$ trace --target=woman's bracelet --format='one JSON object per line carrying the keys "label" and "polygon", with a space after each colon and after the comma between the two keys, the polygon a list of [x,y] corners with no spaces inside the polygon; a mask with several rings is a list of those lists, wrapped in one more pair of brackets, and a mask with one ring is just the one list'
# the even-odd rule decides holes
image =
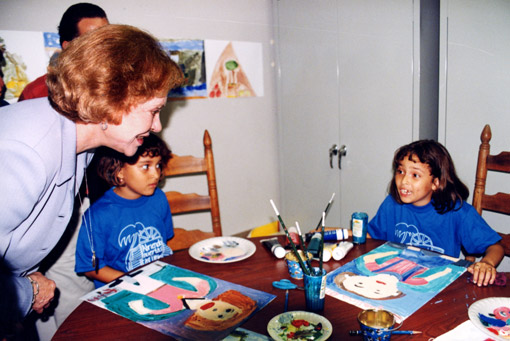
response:
{"label": "woman's bracelet", "polygon": [[33,292],[33,296],[31,304],[33,305],[35,302],[36,298],[39,293],[39,285],[37,281],[32,279],[30,276],[26,276],[26,278],[28,278],[32,286],[33,289],[35,284],[35,292]]}

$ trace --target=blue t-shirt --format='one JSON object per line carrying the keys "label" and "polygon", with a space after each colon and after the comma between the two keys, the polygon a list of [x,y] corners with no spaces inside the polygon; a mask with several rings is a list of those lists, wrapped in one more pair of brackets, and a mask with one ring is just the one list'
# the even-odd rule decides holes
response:
{"label": "blue t-shirt", "polygon": [[[173,237],[173,222],[168,202],[165,195],[158,187],[152,196],[144,196],[134,200],[125,199],[117,195],[112,188],[93,204],[83,215],[76,248],[76,259],[75,272],[82,273],[95,270],[92,264],[91,240],[93,242],[97,265],[98,269],[108,266],[114,269],[126,272],[163,257],[172,254],[172,250],[167,246],[166,242]],[[94,281],[97,288],[105,284],[99,281]]]}
{"label": "blue t-shirt", "polygon": [[436,211],[431,202],[424,206],[415,206],[411,204],[398,204],[389,194],[380,206],[376,215],[368,224],[368,233],[374,238],[410,245],[437,252],[454,257],[460,257],[461,245],[469,254],[483,254],[489,246],[498,242],[501,238],[485,221],[471,205],[465,202],[458,210],[460,203],[456,204],[456,209],[440,214]]}

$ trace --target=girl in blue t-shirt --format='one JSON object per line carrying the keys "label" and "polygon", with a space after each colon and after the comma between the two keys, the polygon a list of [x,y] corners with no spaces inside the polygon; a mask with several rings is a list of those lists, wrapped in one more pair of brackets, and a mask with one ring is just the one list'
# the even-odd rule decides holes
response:
{"label": "girl in blue t-shirt", "polygon": [[173,237],[173,224],[169,205],[165,195],[157,186],[163,174],[163,169],[170,157],[170,151],[164,142],[153,133],[146,137],[134,156],[130,157],[112,150],[105,152],[98,164],[98,172],[112,187],[84,213],[77,243],[75,272],[82,273],[94,280],[96,288],[114,280],[129,271],[160,258],[172,254],[172,250],[167,246],[167,241]]}
{"label": "girl in blue t-shirt", "polygon": [[473,282],[480,286],[494,283],[496,276],[496,267],[504,256],[503,248],[499,243],[500,237],[466,201],[470,191],[457,176],[452,159],[445,147],[433,140],[420,140],[401,147],[396,151],[393,162],[394,175],[389,188],[389,194],[379,208],[377,214],[368,225],[368,232],[371,237],[414,246],[438,252],[453,257],[460,257],[461,247],[469,254],[483,255],[482,259],[469,267],[468,271],[473,274]]}

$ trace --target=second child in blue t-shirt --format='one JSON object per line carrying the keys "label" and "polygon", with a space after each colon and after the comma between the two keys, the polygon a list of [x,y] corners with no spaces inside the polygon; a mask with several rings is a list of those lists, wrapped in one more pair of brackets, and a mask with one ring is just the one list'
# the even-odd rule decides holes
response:
{"label": "second child in blue t-shirt", "polygon": [[396,151],[393,162],[394,175],[389,187],[389,194],[380,206],[376,215],[368,224],[368,232],[371,237],[414,246],[438,252],[453,257],[459,257],[462,247],[468,254],[483,254],[483,258],[469,267],[468,271],[473,274],[473,282],[480,286],[494,283],[496,276],[496,268],[504,256],[503,248],[499,243],[500,237],[485,221],[472,206],[465,202],[469,194],[469,190],[458,178],[450,155],[444,146],[434,140],[421,140],[401,147]]}
{"label": "second child in blue t-shirt", "polygon": [[150,134],[132,157],[113,151],[108,151],[99,161],[98,172],[112,187],[84,213],[77,243],[75,272],[82,273],[93,280],[96,288],[114,280],[125,273],[150,262],[172,254],[172,250],[167,245],[167,241],[174,236],[171,212],[165,194],[157,187],[163,173],[163,169],[170,157],[170,151],[164,142],[154,134]]}

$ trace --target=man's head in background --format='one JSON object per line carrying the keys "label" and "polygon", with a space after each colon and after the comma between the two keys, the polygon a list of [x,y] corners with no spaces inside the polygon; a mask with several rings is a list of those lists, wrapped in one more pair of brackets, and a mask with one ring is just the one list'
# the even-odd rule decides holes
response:
{"label": "man's head in background", "polygon": [[77,37],[92,30],[108,24],[108,20],[105,11],[98,6],[90,3],[78,3],[69,7],[63,15],[58,28],[62,49],[65,49],[72,40]]}

